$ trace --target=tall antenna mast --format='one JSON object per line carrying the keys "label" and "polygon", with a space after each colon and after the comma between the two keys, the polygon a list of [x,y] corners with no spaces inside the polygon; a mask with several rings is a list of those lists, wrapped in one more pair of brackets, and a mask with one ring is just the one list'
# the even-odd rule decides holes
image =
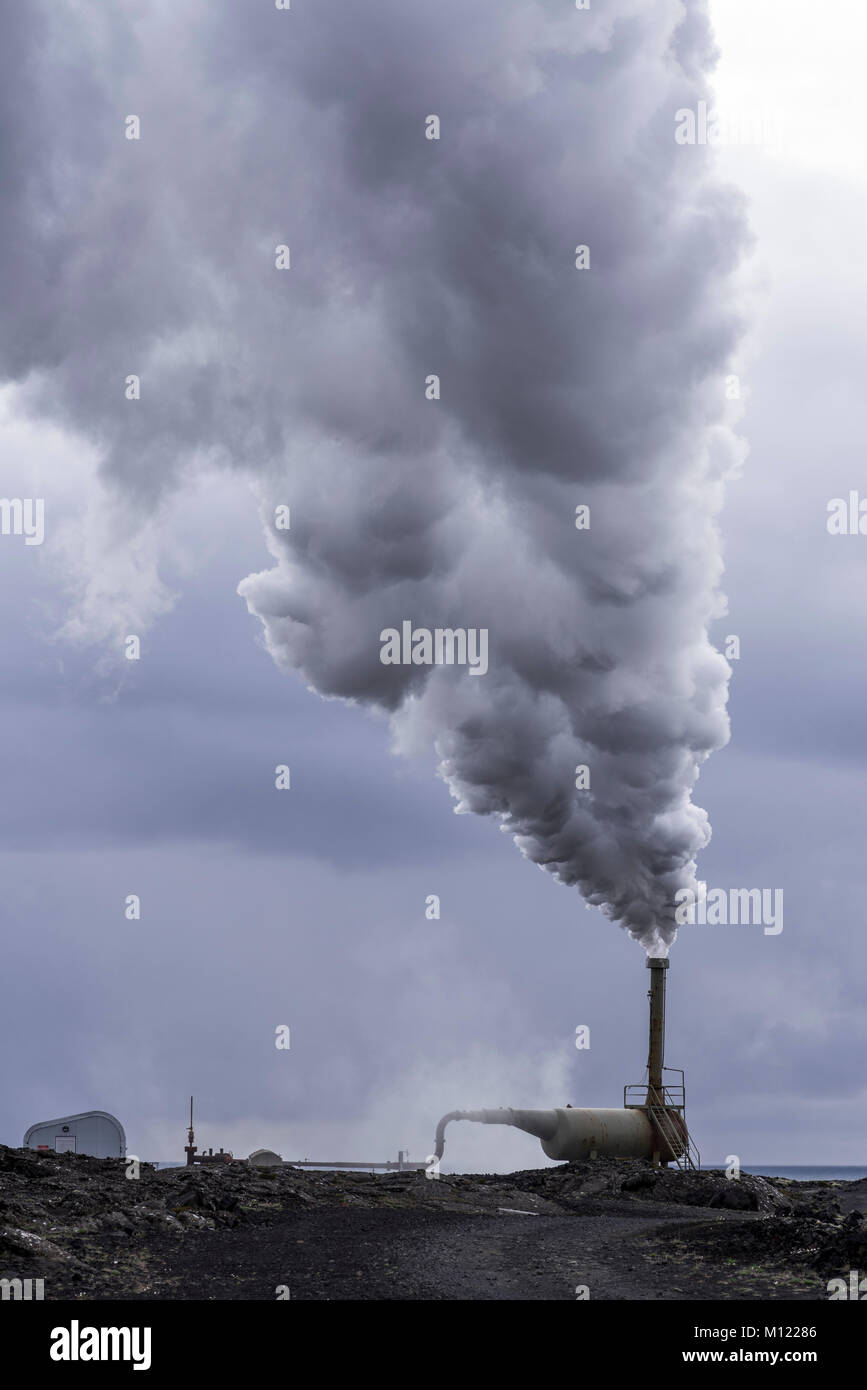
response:
{"label": "tall antenna mast", "polygon": [[193,1098],[191,1095],[190,1100],[190,1123],[188,1133],[188,1142],[185,1151],[187,1155],[187,1167],[194,1164],[194,1156],[196,1149],[194,1142],[193,1115]]}

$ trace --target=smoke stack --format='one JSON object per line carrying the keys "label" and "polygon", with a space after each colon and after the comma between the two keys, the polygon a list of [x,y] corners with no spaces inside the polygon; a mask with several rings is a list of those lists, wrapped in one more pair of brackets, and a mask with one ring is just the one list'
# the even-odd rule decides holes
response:
{"label": "smoke stack", "polygon": [[650,1004],[649,1019],[648,1083],[647,1106],[663,1103],[663,1081],[665,1026],[665,1009],[666,971],[669,967],[669,959],[659,957],[647,957],[646,965],[651,971],[649,997]]}

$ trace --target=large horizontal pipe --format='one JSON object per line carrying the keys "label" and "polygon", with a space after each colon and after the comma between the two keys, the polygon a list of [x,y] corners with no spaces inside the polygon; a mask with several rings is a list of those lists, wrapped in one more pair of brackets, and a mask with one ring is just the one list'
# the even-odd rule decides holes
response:
{"label": "large horizontal pipe", "polygon": [[[562,1161],[586,1159],[593,1156],[620,1158],[652,1158],[656,1152],[665,1163],[682,1153],[682,1144],[665,1142],[642,1108],[604,1109],[567,1108],[551,1110],[518,1110],[510,1108],[451,1112],[442,1118],[437,1128],[435,1153],[437,1158],[443,1157],[445,1128],[451,1120],[462,1119],[488,1124],[510,1125],[539,1138],[544,1152],[549,1158]],[[682,1121],[674,1112],[668,1111],[671,1124],[681,1134]]]}

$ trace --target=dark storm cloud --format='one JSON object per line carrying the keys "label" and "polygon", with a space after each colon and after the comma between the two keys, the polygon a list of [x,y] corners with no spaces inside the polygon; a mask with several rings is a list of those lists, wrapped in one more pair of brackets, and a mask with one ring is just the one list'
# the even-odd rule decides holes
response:
{"label": "dark storm cloud", "polygon": [[[703,758],[726,741],[726,663],[707,641],[721,568],[714,518],[736,451],[723,419],[722,373],[738,333],[729,277],[745,238],[739,206],[698,153],[674,143],[674,111],[703,97],[710,46],[703,6],[660,0],[581,12],[550,0],[526,4],[335,0],[292,12],[218,4],[158,7],[122,18],[86,4],[71,36],[63,7],[43,7],[10,61],[27,69],[37,97],[11,137],[14,167],[33,171],[12,193],[18,232],[4,268],[12,299],[6,372],[28,379],[31,406],[94,438],[104,452],[104,475],[135,517],[205,457],[246,469],[256,478],[276,567],[240,586],[276,657],[323,694],[371,702],[391,711],[399,746],[433,744],[459,809],[497,816],[526,853],[649,944],[672,940],[674,890],[689,882],[710,829],[690,796]],[[490,629],[489,674],[381,664],[379,632],[408,619],[419,625]],[[273,506],[292,504],[292,531],[273,531]],[[574,530],[576,503],[592,506],[591,531]],[[574,768],[589,764],[592,791],[575,794]],[[275,245],[291,246],[292,271],[274,270]],[[142,400],[124,400],[123,378],[141,375]],[[575,244],[590,245],[591,270],[575,271]],[[428,374],[442,377],[442,400],[423,399]],[[142,118],[141,141],[123,138],[128,113]],[[423,139],[428,114],[442,118],[441,141]]]}
{"label": "dark storm cloud", "polygon": [[[313,698],[296,679],[288,682],[251,640],[249,616],[233,590],[232,565],[259,551],[254,538],[222,533],[223,544],[232,546],[232,560],[220,554],[204,565],[171,613],[146,637],[142,659],[126,666],[117,698],[106,698],[106,682],[94,674],[92,654],[65,650],[59,667],[56,645],[47,640],[50,586],[33,571],[32,551],[0,547],[0,629],[9,660],[0,698],[2,761],[7,792],[0,807],[0,842],[11,851],[110,853],[148,846],[210,843],[287,860],[310,855],[345,870],[416,866],[432,852],[451,857],[480,852],[485,836],[471,836],[449,813],[446,792],[432,795],[428,775],[389,756],[386,722]],[[277,764],[291,767],[292,790],[284,795],[274,787]],[[211,518],[215,531],[226,518]]]}

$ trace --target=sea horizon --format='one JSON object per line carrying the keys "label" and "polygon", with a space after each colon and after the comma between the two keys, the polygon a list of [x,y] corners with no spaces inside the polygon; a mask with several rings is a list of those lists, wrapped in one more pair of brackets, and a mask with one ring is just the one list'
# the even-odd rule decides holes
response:
{"label": "sea horizon", "polygon": [[[797,1181],[856,1181],[867,1177],[867,1165],[839,1165],[805,1164],[801,1165],[759,1164],[741,1164],[741,1172],[756,1176],[788,1178]],[[156,1169],[162,1169],[187,1166],[185,1160],[152,1161]],[[701,1171],[724,1171],[729,1165],[722,1163],[704,1164]],[[316,1171],[353,1171],[324,1165]],[[448,1171],[447,1176],[461,1175]],[[500,1175],[504,1177],[510,1176],[507,1172]]]}
{"label": "sea horizon", "polygon": [[[856,1181],[867,1176],[867,1165],[837,1165],[807,1164],[799,1165],[759,1164],[741,1164],[741,1172],[756,1176],[783,1177],[803,1181]],[[703,1165],[703,1171],[722,1171],[728,1166],[724,1163]]]}

